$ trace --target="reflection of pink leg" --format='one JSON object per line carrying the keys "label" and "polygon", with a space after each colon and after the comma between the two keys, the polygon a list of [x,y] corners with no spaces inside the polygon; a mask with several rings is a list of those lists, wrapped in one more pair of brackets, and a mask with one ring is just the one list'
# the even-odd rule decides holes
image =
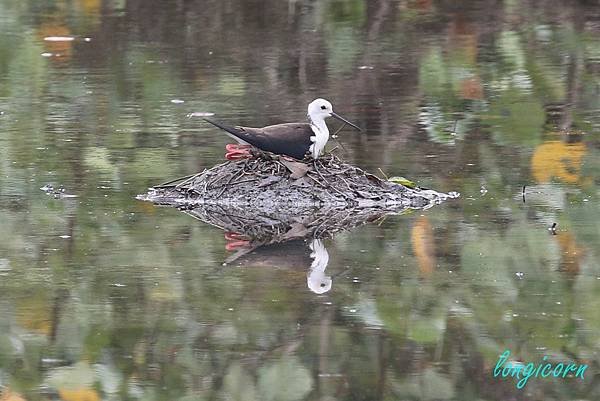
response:
{"label": "reflection of pink leg", "polygon": [[250,241],[242,240],[244,241],[238,241],[230,242],[225,245],[225,249],[228,251],[231,251],[236,250],[240,248],[247,248],[250,243]]}
{"label": "reflection of pink leg", "polygon": [[226,144],[226,150],[227,152],[225,156],[227,160],[238,160],[251,157],[251,154],[249,150],[252,146],[251,145],[231,144]]}
{"label": "reflection of pink leg", "polygon": [[247,247],[250,243],[250,241],[242,239],[243,235],[237,233],[231,232],[225,232],[225,238],[227,242],[224,248],[228,251],[232,251],[241,248]]}

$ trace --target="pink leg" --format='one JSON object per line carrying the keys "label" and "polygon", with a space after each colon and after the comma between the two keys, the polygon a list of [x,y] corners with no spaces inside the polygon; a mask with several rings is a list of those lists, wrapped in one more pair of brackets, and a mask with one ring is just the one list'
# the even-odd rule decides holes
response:
{"label": "pink leg", "polygon": [[226,144],[226,150],[227,152],[225,156],[227,160],[238,160],[251,157],[251,154],[249,150],[252,146],[251,145],[231,144]]}

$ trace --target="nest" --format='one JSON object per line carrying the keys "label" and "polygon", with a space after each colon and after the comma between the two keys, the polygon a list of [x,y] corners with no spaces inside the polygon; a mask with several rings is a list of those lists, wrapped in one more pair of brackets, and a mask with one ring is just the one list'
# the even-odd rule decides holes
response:
{"label": "nest", "polygon": [[300,162],[269,153],[254,150],[251,158],[223,163],[196,174],[176,179],[150,188],[147,194],[139,195],[138,199],[154,202],[159,205],[174,206],[190,216],[231,233],[235,233],[235,238],[242,238],[248,242],[245,252],[267,245],[303,238],[319,239],[333,236],[337,232],[380,219],[390,214],[400,214],[416,209],[426,209],[447,199],[459,196],[453,193],[447,194],[420,188],[411,188],[379,178],[345,162],[331,154]]}
{"label": "nest", "polygon": [[150,188],[149,193],[138,198],[159,204],[183,207],[196,207],[202,205],[236,206],[256,211],[263,211],[269,214],[296,213],[298,207],[375,208],[382,210],[395,210],[405,208],[427,208],[453,196],[423,189],[407,187],[381,179],[341,160],[333,154],[326,155],[316,160],[298,162],[280,156],[262,152],[255,152],[251,158],[223,163],[193,175],[180,178]]}

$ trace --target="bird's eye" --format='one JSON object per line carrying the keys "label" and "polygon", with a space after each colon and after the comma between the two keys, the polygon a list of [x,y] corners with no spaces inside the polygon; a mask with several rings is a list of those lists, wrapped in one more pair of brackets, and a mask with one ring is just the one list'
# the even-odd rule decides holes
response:
{"label": "bird's eye", "polygon": [[321,287],[325,287],[325,283],[321,283],[320,285]]}
{"label": "bird's eye", "polygon": [[325,104],[324,106],[323,104],[321,107],[322,110],[325,110],[326,108]]}

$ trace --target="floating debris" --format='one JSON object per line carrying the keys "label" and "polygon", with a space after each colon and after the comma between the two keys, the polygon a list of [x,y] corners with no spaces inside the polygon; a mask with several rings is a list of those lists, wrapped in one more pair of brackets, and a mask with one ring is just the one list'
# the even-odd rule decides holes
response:
{"label": "floating debris", "polygon": [[56,188],[51,184],[45,184],[44,186],[40,188],[40,189],[48,195],[52,195],[55,198],[75,198],[78,196],[76,195],[68,194],[65,189],[62,185]]}
{"label": "floating debris", "polygon": [[44,41],[57,42],[74,41],[75,39],[74,37],[66,36],[49,36],[44,38]]}
{"label": "floating debris", "polygon": [[402,185],[409,188],[413,189],[417,188],[417,187],[416,183],[401,176],[395,176],[390,178],[387,180],[393,183]]}
{"label": "floating debris", "polygon": [[197,117],[208,117],[213,116],[216,114],[209,112],[192,112],[187,115],[188,118]]}
{"label": "floating debris", "polygon": [[173,99],[172,98],[171,103],[176,104],[181,104],[185,103],[185,101],[181,99]]}
{"label": "floating debris", "polygon": [[47,184],[42,187],[39,189],[47,193],[50,193],[54,191],[54,188],[52,184]]}
{"label": "floating debris", "polygon": [[64,365],[68,363],[66,360],[57,358],[42,358],[41,360],[41,364],[45,367],[53,367],[60,366]]}

